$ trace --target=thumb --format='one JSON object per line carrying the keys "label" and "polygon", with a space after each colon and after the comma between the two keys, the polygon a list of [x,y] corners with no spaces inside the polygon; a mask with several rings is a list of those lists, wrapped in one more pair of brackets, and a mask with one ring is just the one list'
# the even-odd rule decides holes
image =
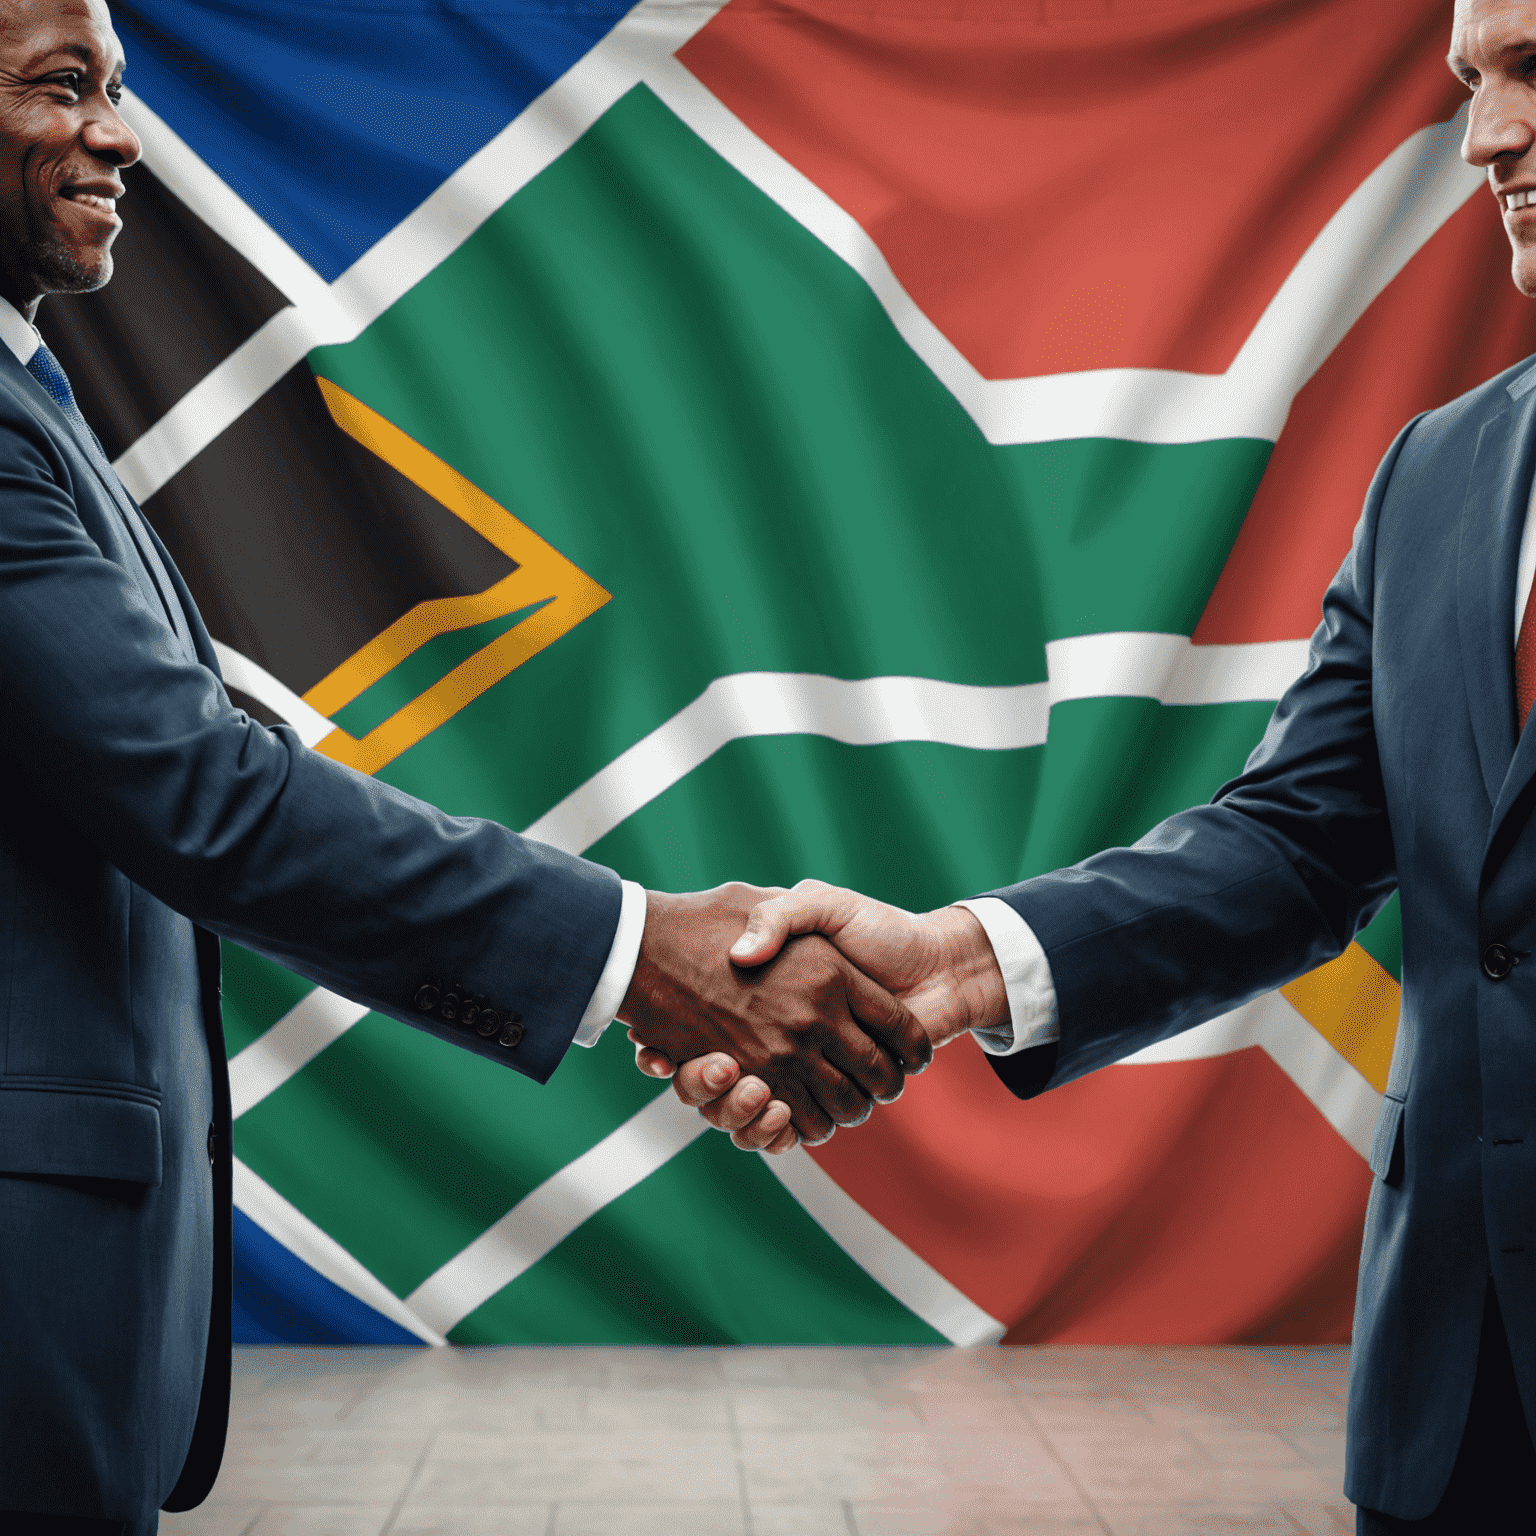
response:
{"label": "thumb", "polygon": [[784,893],[759,903],[749,913],[746,927],[729,952],[732,963],[744,967],[760,966],[774,957],[791,934],[811,931],[818,927],[821,908],[815,904],[813,893],[833,889],[824,882],[806,879],[798,883],[792,892]]}

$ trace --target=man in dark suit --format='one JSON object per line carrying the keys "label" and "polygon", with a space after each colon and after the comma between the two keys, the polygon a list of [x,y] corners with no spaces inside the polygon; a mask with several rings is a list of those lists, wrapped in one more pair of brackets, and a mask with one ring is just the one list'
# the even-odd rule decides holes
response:
{"label": "man in dark suit", "polygon": [[771,1080],[812,1137],[862,1117],[932,1053],[917,1021],[829,946],[801,950],[750,985],[733,974],[724,954],[758,892],[739,886],[687,898],[645,893],[605,869],[480,821],[451,817],[307,750],[287,728],[268,731],[229,704],[206,631],[170,558],[117,479],[31,322],[44,293],[94,289],[109,278],[122,169],[139,149],[117,112],[123,58],[101,0],[14,0],[0,15],[0,694],[6,723],[0,820],[0,1532],[152,1532],[159,1507],[188,1508],[213,1484],[223,1444],[229,1387],[230,1107],[220,1022],[218,934],[246,943],[329,988],[544,1082],[573,1040],[590,1044],[617,1012],[640,1038],[681,1058],[722,1046]]}
{"label": "man in dark suit", "polygon": [[[1345,1486],[1362,1532],[1527,1531],[1536,1521],[1536,1459],[1526,1421],[1536,1405],[1536,754],[1536,604],[1528,602],[1536,563],[1536,365],[1529,361],[1404,428],[1376,473],[1349,556],[1326,594],[1306,673],[1282,699],[1244,774],[1207,805],[1174,816],[1136,844],[946,911],[915,917],[846,892],[808,886],[757,910],[736,957],[760,964],[788,934],[820,930],[921,1014],[937,1043],[974,1029],[1009,1088],[1027,1098],[1208,1019],[1337,955],[1395,888],[1401,889],[1404,944],[1402,1022],[1371,1156],[1372,1183],[1356,1303]],[[1536,4],[1531,0],[1457,0],[1450,63],[1473,95],[1463,156],[1487,171],[1511,241],[1516,286],[1536,297]],[[761,1083],[744,1081],[708,1113],[747,1147],[784,1137],[787,1115]],[[683,1097],[702,1104],[716,1093],[690,1063],[678,1077]]]}

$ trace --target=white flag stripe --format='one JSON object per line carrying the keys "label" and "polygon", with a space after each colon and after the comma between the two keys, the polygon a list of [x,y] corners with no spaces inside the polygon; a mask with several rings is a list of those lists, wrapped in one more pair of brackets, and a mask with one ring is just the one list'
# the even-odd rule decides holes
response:
{"label": "white flag stripe", "polygon": [[994,688],[974,687],[914,678],[878,678],[848,681],[812,674],[746,673],[715,679],[695,700],[619,756],[526,829],[526,835],[575,853],[586,849],[729,744],[741,738],[794,734],[814,734],[858,746],[902,741],[927,741],[994,750],[1043,744],[1049,717],[1048,686],[1044,683]]}
{"label": "white flag stripe", "polygon": [[245,655],[214,639],[213,645],[225,683],[265,706],[295,730],[306,746],[313,747],[334,729],[331,721],[314,709],[271,674]]}
{"label": "white flag stripe", "polygon": [[602,1140],[545,1181],[414,1290],[405,1302],[414,1312],[444,1335],[544,1256],[585,1221],[658,1170],[710,1127],[668,1089]]}
{"label": "white flag stripe", "polygon": [[192,210],[213,231],[268,279],[291,303],[323,309],[333,302],[327,281],[141,99],[124,86],[119,110],[141,143],[143,163],[162,184]]}
{"label": "white flag stripe", "polygon": [[315,346],[329,339],[311,310],[292,307],[282,309],[205,376],[113,462],[127,491],[142,504],[269,390]]}
{"label": "white flag stripe", "polygon": [[233,1159],[233,1204],[285,1248],[333,1284],[432,1346],[445,1346],[443,1336],[422,1322],[419,1317],[351,1254],[237,1158]]}
{"label": "white flag stripe", "polygon": [[1232,1053],[1256,1045],[1263,1048],[1348,1144],[1364,1159],[1369,1157],[1374,1125],[1383,1096],[1344,1056],[1278,992],[1263,995],[1240,1008],[1123,1059],[1122,1066],[1203,1059]]}
{"label": "white flag stripe", "polygon": [[329,1045],[342,1036],[370,1011],[366,1005],[359,1004],[317,986],[260,1036],[229,1060],[233,1117],[239,1118],[286,1082]]}
{"label": "white flag stripe", "polygon": [[1148,632],[1108,632],[1045,643],[1051,704],[1073,699],[1126,696],[1152,698],[1170,706],[1277,700],[1307,667],[1308,640],[1231,645],[1195,645],[1185,636]]}
{"label": "white flag stripe", "polygon": [[1277,699],[1306,666],[1307,641],[1195,648],[1184,636],[1121,633],[1075,637],[1046,644],[1049,683],[988,687],[897,676],[848,681],[814,674],[749,672],[716,679],[695,700],[583,783],[526,829],[526,835],[572,852],[582,852],[734,740],[777,735],[812,734],[860,746],[915,740],[991,751],[1042,745],[1047,739],[1050,704],[1068,699],[1135,695],[1180,705]]}
{"label": "white flag stripe", "polygon": [[759,1155],[803,1208],[859,1266],[904,1305],[955,1345],[973,1346],[998,1344],[1007,1327],[985,1312],[871,1216],[826,1173],[802,1147],[778,1156]]}
{"label": "white flag stripe", "polygon": [[270,241],[260,237],[243,202],[191,151],[179,156],[172,136],[151,134],[182,201],[220,233],[249,236],[239,249],[296,303],[273,318],[199,382],[120,456],[114,466],[133,496],[143,503],[256,402],[314,347],[349,343],[476,232],[505,202],[575,143],[615,103],[637,84],[655,55],[670,55],[717,13],[723,0],[643,0],[599,43],[342,274],[317,291],[298,274],[293,262],[304,263],[274,232]]}
{"label": "white flag stripe", "polygon": [[1471,105],[1465,101],[1451,119],[1415,132],[1385,159],[1336,212],[1280,287],[1226,375],[1250,401],[1256,419],[1286,402],[1271,436],[1277,435],[1292,397],[1318,369],[1360,317],[1421,248],[1486,182],[1485,173],[1461,160],[1460,149]]}
{"label": "white flag stripe", "polygon": [[1209,375],[1150,369],[1110,369],[1008,380],[986,380],[907,294],[878,247],[850,214],[752,131],[674,57],[657,57],[645,75],[646,84],[711,147],[864,279],[903,338],[947,387],[992,444],[1012,444],[1092,437],[1172,444],[1241,437],[1275,440],[1283,427],[1292,399],[1384,288],[1431,236],[1485,183],[1458,155],[1467,106],[1447,122],[1420,130],[1395,149],[1335,212],[1282,285],[1225,374]]}

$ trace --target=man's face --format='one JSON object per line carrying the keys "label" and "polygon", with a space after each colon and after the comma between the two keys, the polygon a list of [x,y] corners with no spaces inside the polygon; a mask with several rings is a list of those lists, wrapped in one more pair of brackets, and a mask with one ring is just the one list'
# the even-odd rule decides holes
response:
{"label": "man's face", "polygon": [[86,292],[104,285],[112,274],[111,246],[121,226],[114,204],[124,190],[117,170],[138,160],[139,143],[117,113],[123,58],[104,0],[0,0],[0,293],[30,318],[37,299],[48,292]]}
{"label": "man's face", "polygon": [[1520,292],[1536,298],[1536,0],[1456,0],[1449,65],[1473,94],[1462,154],[1468,163],[1486,169],[1491,190],[1496,197],[1513,251],[1512,276]]}

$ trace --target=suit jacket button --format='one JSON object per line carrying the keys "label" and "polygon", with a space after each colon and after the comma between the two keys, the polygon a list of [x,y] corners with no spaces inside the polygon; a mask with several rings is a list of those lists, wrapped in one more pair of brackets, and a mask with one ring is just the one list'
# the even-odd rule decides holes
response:
{"label": "suit jacket button", "polygon": [[476,1019],[480,1011],[474,1002],[470,1001],[463,1006],[459,1014],[459,1022],[467,1029],[475,1026]]}
{"label": "suit jacket button", "polygon": [[441,995],[438,989],[429,983],[421,986],[415,994],[414,1002],[418,1010],[427,1013],[432,1012],[437,1006]]}
{"label": "suit jacket button", "polygon": [[444,995],[437,1011],[437,1016],[444,1022],[452,1023],[457,1021],[459,1008],[461,1000],[457,993],[450,992]]}
{"label": "suit jacket button", "polygon": [[1482,957],[1481,964],[1483,972],[1490,980],[1499,981],[1508,976],[1517,962],[1514,953],[1504,944],[1496,942],[1488,946]]}
{"label": "suit jacket button", "polygon": [[515,1048],[521,1041],[525,1033],[524,1026],[518,1021],[517,1017],[512,1017],[504,1026],[497,1038],[498,1044],[507,1048]]}
{"label": "suit jacket button", "polygon": [[497,1010],[490,1008],[484,1008],[479,1011],[477,1020],[475,1024],[476,1031],[481,1037],[488,1038],[496,1035],[502,1026],[502,1017]]}

